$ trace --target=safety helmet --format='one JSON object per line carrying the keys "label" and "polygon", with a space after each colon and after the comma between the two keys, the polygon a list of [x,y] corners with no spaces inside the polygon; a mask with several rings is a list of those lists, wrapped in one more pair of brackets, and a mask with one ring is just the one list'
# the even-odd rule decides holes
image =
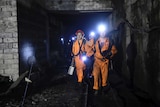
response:
{"label": "safety helmet", "polygon": [[85,33],[81,30],[77,30],[75,34],[77,35],[78,33],[82,33],[83,36],[84,34]]}

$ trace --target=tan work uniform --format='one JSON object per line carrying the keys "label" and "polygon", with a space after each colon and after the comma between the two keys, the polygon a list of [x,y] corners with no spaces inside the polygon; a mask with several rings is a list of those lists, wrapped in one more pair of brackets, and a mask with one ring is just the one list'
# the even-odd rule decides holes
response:
{"label": "tan work uniform", "polygon": [[95,52],[94,43],[94,39],[92,38],[88,40],[85,45],[85,49],[87,58],[85,65],[86,63],[86,72],[85,72],[87,77],[92,77],[93,76],[92,73],[93,69],[94,57],[94,50]]}
{"label": "tan work uniform", "polygon": [[[75,59],[75,62],[76,72],[78,80],[78,82],[82,82],[84,75],[83,73],[86,67],[86,66],[82,60],[81,59],[81,52],[84,52],[85,46],[83,42],[82,44],[82,40],[77,41],[79,40],[77,40],[73,43],[72,52],[75,56],[74,55]],[[80,48],[81,46],[81,50]]]}
{"label": "tan work uniform", "polygon": [[86,55],[87,57],[91,57],[94,53],[94,39],[90,39],[90,40],[86,42],[85,47]]}
{"label": "tan work uniform", "polygon": [[[102,57],[101,52],[102,52],[109,49],[109,38],[105,37],[104,37],[102,42],[100,38],[96,41],[95,48],[96,51],[94,57],[95,59],[93,69],[94,82],[93,89],[98,90],[100,86],[101,84],[101,86],[105,86],[107,85],[108,71],[109,60],[108,59],[102,60],[103,59],[103,55]],[[103,44],[101,48],[99,48],[100,43],[101,44]]]}

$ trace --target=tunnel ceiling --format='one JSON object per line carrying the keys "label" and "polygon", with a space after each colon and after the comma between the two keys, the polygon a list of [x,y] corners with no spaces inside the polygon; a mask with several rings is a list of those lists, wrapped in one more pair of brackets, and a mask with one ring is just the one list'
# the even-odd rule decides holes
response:
{"label": "tunnel ceiling", "polygon": [[65,35],[63,36],[66,36],[73,35],[76,30],[78,29],[82,29],[86,34],[87,36],[88,34],[91,30],[95,30],[96,26],[99,22],[105,21],[107,18],[111,13],[112,12],[98,11],[91,11],[93,12],[89,11],[84,12],[76,11],[53,11],[49,13],[51,17],[52,16],[55,17],[60,20],[61,20],[64,26],[64,31]]}
{"label": "tunnel ceiling", "polygon": [[31,7],[31,4],[35,2],[36,2],[44,8],[48,10],[103,10],[108,11],[112,10],[113,4],[112,5],[112,0],[18,0],[18,2],[20,2],[29,7]]}
{"label": "tunnel ceiling", "polygon": [[[73,20],[73,18],[77,17],[78,20],[82,18],[84,16],[88,16],[89,14],[91,18],[96,16],[97,17],[96,15],[100,14],[104,14],[108,16],[108,14],[112,12],[113,9],[112,8],[111,0],[53,0],[47,1],[49,0],[44,0],[45,2],[46,9],[48,10],[50,14],[55,14],[59,16],[61,16],[58,18],[66,20],[66,15],[67,17],[68,23],[71,20]],[[62,15],[64,17],[61,17]]]}
{"label": "tunnel ceiling", "polygon": [[[90,29],[89,28],[93,29],[92,25],[93,26],[97,23],[103,20],[104,21],[110,14],[113,11],[112,6],[111,0],[52,0],[48,1],[46,0],[45,3],[46,8],[51,16],[55,16],[63,22],[64,26],[64,29],[67,25],[68,26],[70,27],[66,30],[73,29],[69,32],[73,32],[75,31],[75,27],[80,29],[87,30],[84,32],[89,32]],[[68,32],[70,31],[65,31]]]}
{"label": "tunnel ceiling", "polygon": [[105,16],[105,18],[109,16],[112,12],[100,11],[50,11],[49,14],[52,15],[57,16],[59,19],[64,20],[65,20],[66,23],[69,23],[73,21],[74,20],[78,21],[77,22],[81,20],[83,24],[83,21],[85,21],[85,19],[90,18],[90,19],[94,18],[98,18],[99,17],[104,18]]}
{"label": "tunnel ceiling", "polygon": [[48,0],[50,1],[46,0],[45,4],[47,9],[50,10],[108,10],[112,9],[112,4],[111,0]]}

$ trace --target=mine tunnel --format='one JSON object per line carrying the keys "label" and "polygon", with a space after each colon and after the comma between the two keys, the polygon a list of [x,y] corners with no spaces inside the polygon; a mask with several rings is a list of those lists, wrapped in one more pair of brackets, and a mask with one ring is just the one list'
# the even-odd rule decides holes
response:
{"label": "mine tunnel", "polygon": [[[0,80],[0,105],[3,107],[80,107],[160,107],[160,72],[159,68],[160,62],[160,35],[160,1],[156,0],[117,0],[47,0],[1,0],[0,3]],[[108,61],[106,81],[106,87],[100,86],[98,90],[94,89],[95,79],[96,60],[96,54],[101,45],[97,45],[97,49],[95,44],[99,42],[100,33],[97,29],[100,24],[104,24],[106,28],[106,35],[109,40],[109,47],[106,52],[110,51],[111,55],[104,60]],[[82,84],[79,84],[78,70],[77,65],[73,64],[73,58],[79,54],[74,55],[73,50],[73,46],[79,38],[77,32],[80,31],[85,39],[84,45],[88,43],[91,33],[94,33],[93,60],[84,63],[86,68],[84,70]],[[99,76],[98,84],[102,85],[103,78]],[[116,52],[113,57],[112,45],[116,47]],[[74,67],[73,75],[69,74],[70,67]],[[100,75],[104,75],[101,68],[101,71]],[[103,52],[99,51],[102,56]],[[82,48],[80,44],[78,48]]]}

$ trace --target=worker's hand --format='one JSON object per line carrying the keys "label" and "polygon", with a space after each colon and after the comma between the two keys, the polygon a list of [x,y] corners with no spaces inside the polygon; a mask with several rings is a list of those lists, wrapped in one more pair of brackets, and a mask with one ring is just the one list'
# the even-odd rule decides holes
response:
{"label": "worker's hand", "polygon": [[82,56],[87,54],[86,53],[84,50],[81,54]]}
{"label": "worker's hand", "polygon": [[72,52],[71,54],[72,58],[74,55]]}
{"label": "worker's hand", "polygon": [[102,52],[102,56],[107,59],[110,59],[111,55],[112,57],[112,52],[111,52],[107,50]]}

